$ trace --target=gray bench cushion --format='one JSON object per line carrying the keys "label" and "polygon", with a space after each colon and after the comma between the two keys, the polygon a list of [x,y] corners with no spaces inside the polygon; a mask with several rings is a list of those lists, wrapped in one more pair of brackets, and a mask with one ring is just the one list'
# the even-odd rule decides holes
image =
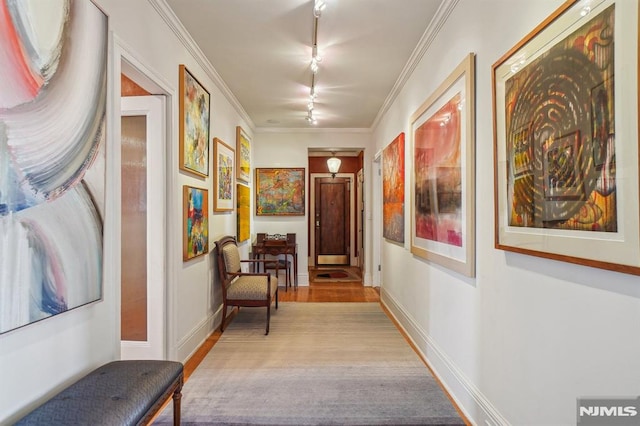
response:
{"label": "gray bench cushion", "polygon": [[180,362],[165,361],[141,360],[139,361],[114,361],[95,370],[62,391],[27,415],[15,424],[23,425],[136,425],[166,392],[169,387],[182,377],[184,367]]}

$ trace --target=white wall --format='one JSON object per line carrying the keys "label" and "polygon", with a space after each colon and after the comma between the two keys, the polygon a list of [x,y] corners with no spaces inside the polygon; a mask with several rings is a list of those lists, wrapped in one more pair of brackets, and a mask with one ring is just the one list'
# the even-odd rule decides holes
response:
{"label": "white wall", "polygon": [[[124,51],[151,72],[156,81],[169,95],[171,125],[167,158],[167,198],[169,206],[167,213],[167,253],[168,358],[185,361],[219,323],[221,297],[219,285],[213,282],[213,254],[202,256],[188,262],[182,262],[182,185],[189,185],[212,189],[212,175],[206,179],[199,179],[178,171],[178,66],[183,63],[211,94],[211,137],[217,137],[235,147],[236,126],[240,125],[251,134],[252,125],[232,95],[217,83],[215,72],[185,40],[180,39],[148,1],[95,0],[108,16],[113,42],[110,51],[110,110],[107,149],[108,173],[105,233],[105,267],[104,300],[22,328],[0,336],[0,424],[14,421],[48,397],[94,368],[120,356],[119,307],[119,196],[119,141],[114,136],[114,105],[119,105],[119,75],[113,75],[121,58],[114,56],[117,52]],[[216,214],[212,212],[213,199],[210,195],[210,252],[216,236],[236,233],[235,214]]]}
{"label": "white wall", "polygon": [[[348,148],[364,149],[365,191],[367,185],[371,187],[371,162],[374,154],[371,148],[371,132],[348,129],[334,129],[321,131],[303,129],[290,131],[282,130],[277,131],[269,130],[257,131],[253,143],[253,161],[252,168],[267,167],[303,167],[308,175],[308,160],[309,149]],[[308,176],[305,181],[306,186],[305,195],[307,205],[304,216],[279,217],[267,216],[253,217],[251,233],[253,241],[257,232],[276,233],[283,233],[292,232],[297,233],[299,285],[308,285],[308,227],[309,213],[308,202],[310,191]],[[366,268],[364,278],[366,283],[370,283],[370,271]],[[255,211],[255,192],[252,186],[252,211]],[[371,258],[370,250],[365,249],[365,256]],[[365,260],[365,265],[371,265],[371,261]],[[366,235],[369,241],[372,236]],[[369,211],[370,205],[365,207]],[[301,116],[301,122],[305,117]]]}
{"label": "white wall", "polygon": [[[403,247],[383,242],[382,253],[383,274],[382,298],[410,334],[444,383],[474,423],[481,425],[508,423],[519,425],[576,424],[576,398],[583,396],[636,396],[640,394],[640,282],[638,277],[498,250],[494,248],[493,155],[491,65],[558,7],[563,1],[460,0],[431,44],[404,88],[374,130],[375,151],[381,149],[403,130],[410,141],[409,117],[469,52],[476,52],[476,245],[477,277],[471,279],[410,255],[410,237]],[[411,173],[411,150],[407,145],[407,180]],[[410,229],[410,220],[407,216],[405,229]]]}
{"label": "white wall", "polygon": [[[491,65],[562,2],[558,0],[516,1],[510,0],[460,0],[400,95],[374,129],[374,133],[349,131],[309,132],[257,132],[225,92],[217,86],[212,70],[187,48],[147,1],[97,0],[108,15],[113,35],[165,84],[174,96],[178,91],[178,65],[183,62],[211,93],[211,134],[234,146],[236,125],[241,125],[253,136],[253,167],[307,167],[307,149],[326,147],[365,148],[365,182],[371,182],[372,157],[402,131],[409,135],[408,117],[471,50],[477,54],[477,160],[476,164],[477,278],[470,279],[413,257],[406,246],[382,243],[383,297],[469,416],[478,424],[508,422],[515,424],[574,424],[576,398],[583,395],[640,395],[640,287],[637,277],[500,251],[493,248],[493,172],[491,114]],[[119,356],[117,285],[120,279],[111,270],[119,261],[113,206],[119,195],[113,184],[118,165],[112,163],[109,173],[110,190],[107,201],[106,244],[105,291],[104,300],[0,336],[0,423],[11,422],[39,401],[93,368]],[[182,184],[212,188],[211,178],[202,180],[177,172],[177,119],[174,114],[168,168],[168,264],[169,356],[184,362],[219,322],[220,293],[212,279],[215,271],[212,254],[183,263],[181,257]],[[306,271],[306,218],[257,218],[252,223],[252,232],[282,232],[283,226],[299,235],[300,271]],[[235,234],[235,214],[211,214],[210,242],[225,234]],[[108,155],[118,150],[111,131],[108,137]],[[170,99],[171,110],[177,115],[178,107],[176,96]],[[367,233],[366,248],[372,247],[371,233]],[[367,220],[373,213],[367,205]],[[366,263],[371,265],[369,248]]]}

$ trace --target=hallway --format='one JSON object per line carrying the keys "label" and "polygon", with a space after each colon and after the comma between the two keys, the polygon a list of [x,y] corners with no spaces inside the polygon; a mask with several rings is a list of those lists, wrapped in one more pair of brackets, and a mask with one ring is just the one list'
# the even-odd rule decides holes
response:
{"label": "hallway", "polygon": [[[291,288],[287,291],[281,286],[279,289],[279,302],[379,302],[380,299],[379,288],[375,287],[365,287],[361,283],[353,282],[330,283],[325,282],[321,283],[317,283],[311,282],[309,286],[302,286],[296,291]],[[218,340],[222,333],[217,329],[200,347],[189,360],[185,363],[185,380],[188,380],[189,377]],[[234,312],[229,314],[229,323],[233,321]]]}

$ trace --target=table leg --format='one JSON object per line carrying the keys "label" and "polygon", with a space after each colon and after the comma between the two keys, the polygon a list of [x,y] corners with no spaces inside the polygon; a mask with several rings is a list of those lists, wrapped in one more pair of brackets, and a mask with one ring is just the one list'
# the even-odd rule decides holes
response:
{"label": "table leg", "polygon": [[298,257],[297,252],[293,254],[294,260],[294,289],[297,290],[298,286]]}

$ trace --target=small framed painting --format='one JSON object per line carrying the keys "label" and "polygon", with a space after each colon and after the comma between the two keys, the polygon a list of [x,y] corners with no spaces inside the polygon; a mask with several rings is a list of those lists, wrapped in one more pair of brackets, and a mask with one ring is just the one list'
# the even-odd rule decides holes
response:
{"label": "small framed painting", "polygon": [[236,179],[245,183],[249,183],[251,178],[251,142],[248,135],[241,126],[236,126],[236,144],[237,158]]}
{"label": "small framed painting", "polygon": [[183,186],[183,260],[188,260],[208,253],[209,242],[208,235],[208,190],[189,186]]}
{"label": "small framed painting", "polygon": [[256,168],[256,215],[261,216],[293,216],[297,215],[304,216],[305,212],[305,168]]}
{"label": "small framed painting", "polygon": [[418,109],[411,118],[412,146],[412,156],[411,253],[470,277],[475,276],[475,166],[475,108],[474,83],[475,55],[471,52]]}
{"label": "small framed painting", "polygon": [[234,149],[218,138],[214,138],[213,142],[214,146],[214,205],[213,210],[218,212],[233,211],[233,188],[234,180],[235,154]]}
{"label": "small framed painting", "polygon": [[184,65],[179,65],[179,165],[180,169],[206,178],[209,174],[209,137],[210,105],[210,94],[187,69]]}

